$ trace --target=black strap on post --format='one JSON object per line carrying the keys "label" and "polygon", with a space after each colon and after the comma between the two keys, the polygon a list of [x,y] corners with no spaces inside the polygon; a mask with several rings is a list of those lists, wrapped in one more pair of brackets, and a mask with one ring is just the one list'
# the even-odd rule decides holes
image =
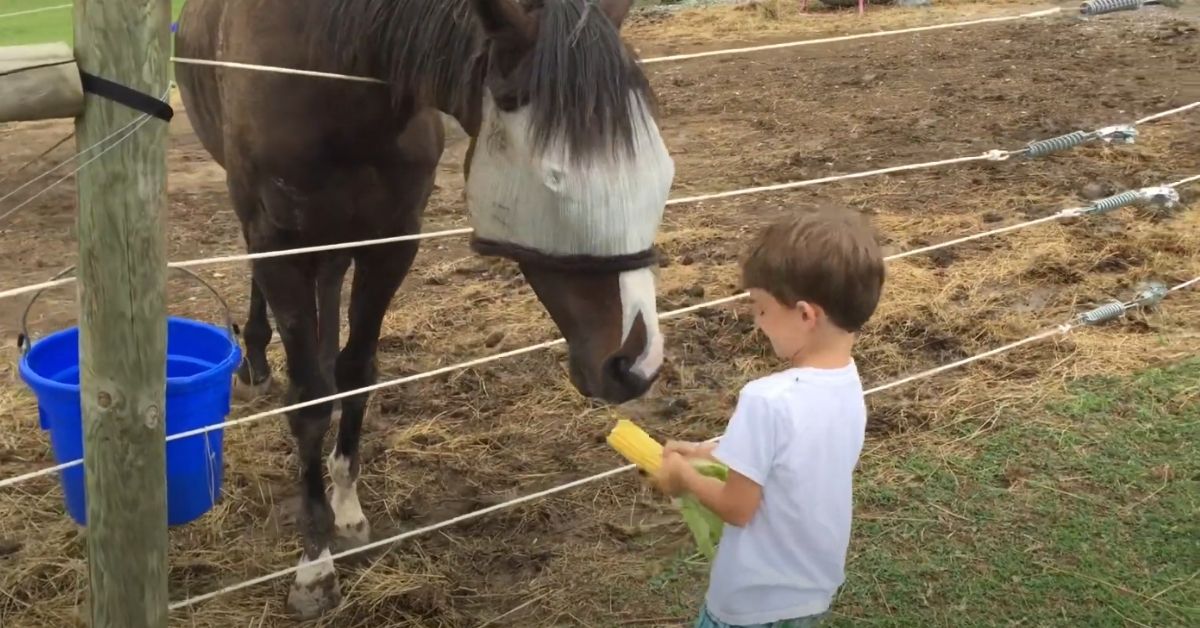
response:
{"label": "black strap on post", "polygon": [[169,122],[173,118],[174,112],[170,104],[155,97],[100,77],[81,71],[81,80],[83,91],[108,99],[140,112]]}

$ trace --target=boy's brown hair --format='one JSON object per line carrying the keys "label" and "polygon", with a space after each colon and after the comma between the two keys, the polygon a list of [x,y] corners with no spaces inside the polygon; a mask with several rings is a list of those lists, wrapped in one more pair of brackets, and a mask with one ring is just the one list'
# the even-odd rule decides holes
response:
{"label": "boy's brown hair", "polygon": [[883,258],[872,228],[858,212],[829,206],[824,206],[798,212],[765,228],[753,244],[743,264],[742,281],[744,289],[757,288],[770,294],[785,306],[792,307],[798,302],[803,301],[819,306],[837,327],[850,332],[858,332],[874,313],[881,293],[885,275]]}

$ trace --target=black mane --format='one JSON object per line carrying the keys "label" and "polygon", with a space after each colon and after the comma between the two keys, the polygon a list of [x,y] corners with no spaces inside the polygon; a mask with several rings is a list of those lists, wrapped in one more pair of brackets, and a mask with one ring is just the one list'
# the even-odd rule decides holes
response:
{"label": "black mane", "polygon": [[635,136],[642,121],[630,97],[635,94],[647,105],[653,106],[652,90],[633,53],[623,43],[615,26],[600,10],[594,0],[544,0],[538,41],[533,52],[532,67],[528,80],[535,148],[542,148],[559,137],[564,138],[572,155],[580,158],[606,151],[625,150],[632,153]]}
{"label": "black mane", "polygon": [[315,0],[329,34],[335,55],[347,71],[381,79],[391,84],[395,92],[422,104],[436,104],[446,108],[456,108],[479,94],[478,88],[472,89],[482,74],[481,53],[483,36],[468,0]]}
{"label": "black mane", "polygon": [[[623,44],[615,27],[591,0],[533,0],[541,10],[539,33],[524,86],[529,98],[534,147],[540,150],[562,137],[572,155],[579,158],[620,149],[632,152],[641,119],[630,96],[635,94],[647,105],[654,106],[650,85],[632,52]],[[397,93],[427,105],[437,105],[456,113],[466,104],[482,97],[484,35],[468,0],[317,0],[322,20],[327,25],[335,53],[345,71],[385,79]]]}

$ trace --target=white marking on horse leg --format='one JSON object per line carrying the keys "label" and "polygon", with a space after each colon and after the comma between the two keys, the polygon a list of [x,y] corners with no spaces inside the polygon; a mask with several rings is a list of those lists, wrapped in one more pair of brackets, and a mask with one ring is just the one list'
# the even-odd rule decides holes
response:
{"label": "white marking on horse leg", "polygon": [[334,564],[331,557],[331,551],[327,548],[319,555],[317,559],[310,561],[303,554],[299,562],[300,569],[297,573],[295,583],[301,586],[307,586],[319,582],[323,579],[335,574]]}
{"label": "white marking on horse leg", "polygon": [[326,548],[315,560],[309,561],[303,554],[300,561],[300,568],[291,586],[288,597],[288,608],[304,620],[313,619],[340,604],[341,595],[330,550]]}
{"label": "white marking on horse leg", "polygon": [[369,540],[370,531],[369,524],[362,509],[357,493],[357,479],[351,476],[350,458],[341,455],[335,450],[331,455],[328,462],[332,483],[331,507],[334,513],[335,530],[338,539],[350,548],[366,544]]}
{"label": "white marking on horse leg", "polygon": [[646,328],[646,345],[630,369],[633,373],[645,379],[653,377],[662,366],[664,358],[664,340],[659,328],[659,321],[656,309],[655,278],[650,268],[622,272],[619,277],[619,284],[623,315],[622,344],[626,340],[639,313]]}

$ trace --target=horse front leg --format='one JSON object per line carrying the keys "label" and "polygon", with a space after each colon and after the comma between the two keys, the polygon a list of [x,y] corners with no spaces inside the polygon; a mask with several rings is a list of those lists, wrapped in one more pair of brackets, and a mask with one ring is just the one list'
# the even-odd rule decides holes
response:
{"label": "horse front leg", "polygon": [[[411,266],[418,248],[416,241],[377,249],[356,257],[349,312],[349,337],[345,348],[338,356],[336,367],[336,382],[339,393],[372,385],[377,381],[376,357],[382,323],[391,301]],[[328,462],[333,486],[331,500],[339,549],[358,547],[370,542],[370,527],[361,507],[357,493],[357,482],[360,470],[360,442],[362,425],[369,399],[368,393],[343,398],[336,446]]]}
{"label": "horse front leg", "polygon": [[[332,402],[328,401],[289,412],[287,417],[295,442],[300,468],[299,488],[302,505],[299,521],[303,549],[298,572],[289,592],[287,603],[289,610],[303,619],[314,618],[339,605],[341,598],[330,548],[333,528],[333,514],[326,498],[322,452],[323,439],[331,423]],[[310,401],[332,394],[332,382],[320,367],[315,279],[312,273],[312,260],[291,257],[255,261],[254,280],[260,286],[273,314],[284,346],[289,382],[287,404]]]}
{"label": "horse front leg", "polygon": [[234,396],[241,401],[252,401],[266,394],[270,389],[272,382],[272,375],[266,355],[266,348],[272,338],[272,329],[269,321],[267,303],[260,288],[255,281],[251,278],[250,293],[250,302],[247,320],[242,331],[245,353],[234,382]]}

